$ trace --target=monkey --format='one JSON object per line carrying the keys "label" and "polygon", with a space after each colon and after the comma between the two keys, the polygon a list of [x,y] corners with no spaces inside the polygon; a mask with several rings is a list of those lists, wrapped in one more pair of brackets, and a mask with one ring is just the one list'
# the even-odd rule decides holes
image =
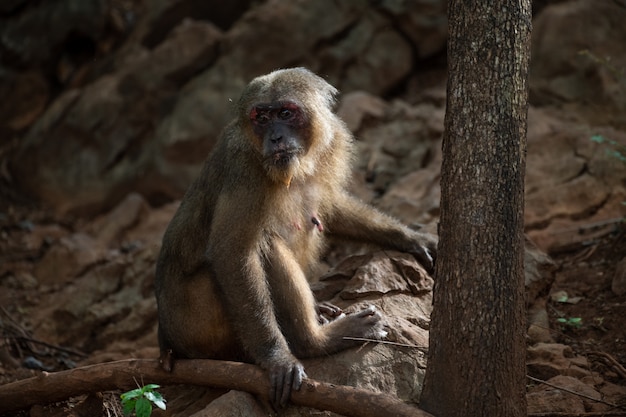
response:
{"label": "monkey", "polygon": [[[360,344],[345,337],[379,339],[385,336],[380,312],[371,306],[353,314],[343,314],[339,308],[329,304],[317,304],[309,284],[308,278],[322,254],[327,238],[332,236],[377,244],[382,247],[412,253],[427,269],[432,271],[436,247],[436,237],[415,231],[349,194],[347,187],[354,150],[354,137],[333,109],[338,91],[321,77],[304,68],[280,69],[254,79],[247,85],[235,107],[235,117],[224,129],[196,179],[190,186],[164,234],[155,272],[155,289],[158,311],[158,337],[162,360],[171,361],[175,358],[206,358],[244,361],[258,365],[269,372],[271,404],[284,408],[293,390],[299,390],[306,374],[300,359],[330,354]],[[321,319],[322,312],[331,316],[331,320]]]}

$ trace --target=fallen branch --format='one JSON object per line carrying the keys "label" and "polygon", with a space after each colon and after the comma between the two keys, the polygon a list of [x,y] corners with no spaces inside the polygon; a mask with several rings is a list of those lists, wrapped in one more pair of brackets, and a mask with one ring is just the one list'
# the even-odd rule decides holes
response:
{"label": "fallen branch", "polygon": [[607,361],[609,366],[612,366],[612,369],[622,377],[626,379],[626,368],[617,361],[614,357],[609,354],[605,352],[597,351],[593,351],[588,353],[590,355],[594,355],[599,356],[603,358]]}
{"label": "fallen branch", "polygon": [[544,380],[530,376],[531,375],[526,375],[527,378],[531,380],[551,387],[565,392],[573,395],[600,403],[604,404],[613,408],[620,409],[626,409],[626,407],[608,402],[601,399],[598,399],[582,393],[577,392],[567,388],[553,384]]}
{"label": "fallen branch", "polygon": [[[208,360],[177,360],[172,373],[163,370],[156,359],[132,359],[85,366],[65,371],[51,373],[43,372],[38,376],[0,386],[0,413],[24,409],[33,405],[51,403],[82,394],[120,389],[124,390],[136,388],[135,379],[162,385],[187,384],[245,391],[265,397],[269,391],[269,383],[266,372],[253,365],[235,362]],[[291,400],[293,404],[330,411],[350,417],[375,417],[389,415],[398,416],[427,417],[432,415],[388,395],[351,387],[332,384],[306,379],[300,391],[292,393]]]}

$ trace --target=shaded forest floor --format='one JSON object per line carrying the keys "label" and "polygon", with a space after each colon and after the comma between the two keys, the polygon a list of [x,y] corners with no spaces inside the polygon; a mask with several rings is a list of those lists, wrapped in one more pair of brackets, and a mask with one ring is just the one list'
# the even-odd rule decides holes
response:
{"label": "shaded forest floor", "polygon": [[[556,276],[547,308],[550,320],[551,334],[555,341],[570,346],[575,355],[586,357],[595,376],[620,386],[626,386],[626,375],[623,368],[626,363],[626,299],[611,292],[611,282],[616,270],[616,266],[626,253],[626,224],[616,223],[604,233],[592,239],[551,254],[557,265]],[[14,276],[3,270],[0,276],[0,287],[5,288],[0,296],[0,384],[30,377],[38,374],[40,370],[57,371],[92,361],[91,352],[80,352],[80,347],[68,345],[60,346],[43,339],[37,339],[30,330],[33,326],[29,317],[42,317],[37,309],[46,310],[49,306],[41,302],[40,287],[26,283],[16,284]],[[26,264],[40,260],[42,253],[30,252],[15,244],[27,238],[34,223],[52,224],[52,218],[45,213],[36,213],[17,210],[2,219],[0,233],[0,261],[6,265]],[[124,350],[133,340],[110,340],[105,350],[96,352],[98,357],[106,357],[106,349],[114,356],[116,350]],[[71,407],[72,399],[63,407],[55,407],[56,414],[45,414],[53,410],[44,408],[44,415],[66,415],[59,411]],[[149,348],[136,355],[147,357],[156,354],[156,348]],[[78,230],[84,226],[80,224],[70,225],[64,224],[57,227]],[[116,401],[114,396],[107,394],[109,403]],[[626,406],[626,398],[622,399],[621,406]],[[15,415],[33,415],[23,412]],[[532,388],[536,383],[529,383]]]}
{"label": "shaded forest floor", "polygon": [[626,385],[626,375],[623,370],[626,365],[626,297],[614,294],[611,289],[611,284],[617,265],[626,255],[626,224],[617,224],[605,235],[593,240],[579,244],[575,247],[568,248],[567,252],[552,254],[558,266],[555,280],[551,292],[551,299],[547,307],[553,336],[557,342],[571,346],[575,353],[588,358],[592,370],[599,373],[605,380],[618,384]]}

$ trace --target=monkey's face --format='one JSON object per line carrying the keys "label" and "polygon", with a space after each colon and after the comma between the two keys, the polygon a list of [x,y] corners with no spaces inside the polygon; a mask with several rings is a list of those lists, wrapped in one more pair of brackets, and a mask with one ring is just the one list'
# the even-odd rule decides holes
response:
{"label": "monkey's face", "polygon": [[249,115],[257,145],[261,151],[264,165],[269,168],[288,171],[306,152],[307,144],[305,139],[308,123],[306,115],[296,103],[289,101],[278,101],[269,103],[258,103],[252,106]]}

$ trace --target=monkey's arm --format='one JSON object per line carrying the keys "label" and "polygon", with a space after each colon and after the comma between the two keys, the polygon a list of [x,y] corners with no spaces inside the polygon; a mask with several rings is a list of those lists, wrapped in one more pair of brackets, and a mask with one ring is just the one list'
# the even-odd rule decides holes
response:
{"label": "monkey's arm", "polygon": [[344,193],[335,198],[333,210],[329,218],[326,222],[330,233],[339,237],[376,244],[382,247],[412,253],[427,270],[432,271],[437,247],[437,240],[435,236],[410,229],[395,219],[362,202],[349,194]]}
{"label": "monkey's arm", "polygon": [[212,274],[224,299],[224,305],[235,332],[246,352],[256,364],[269,371],[271,388],[270,399],[274,405],[284,406],[288,401],[292,389],[298,390],[306,376],[303,365],[291,352],[277,321],[264,266],[261,229],[257,220],[249,215],[259,208],[241,207],[241,202],[254,201],[250,196],[250,190],[241,190],[245,195],[238,195],[237,191],[221,195],[216,206],[207,254]]}

